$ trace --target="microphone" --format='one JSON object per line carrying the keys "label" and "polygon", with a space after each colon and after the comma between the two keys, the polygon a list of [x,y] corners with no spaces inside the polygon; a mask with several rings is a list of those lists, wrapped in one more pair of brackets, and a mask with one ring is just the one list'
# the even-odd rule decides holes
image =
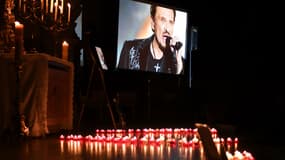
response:
{"label": "microphone", "polygon": [[168,36],[167,35],[166,41],[166,45],[170,47],[172,47],[176,50],[178,51],[183,45],[183,43],[179,41],[176,42],[175,45],[170,45],[170,40],[173,38]]}
{"label": "microphone", "polygon": [[182,42],[178,41],[175,43],[176,44],[171,46],[173,47],[177,50],[179,50],[182,46],[183,45]]}
{"label": "microphone", "polygon": [[175,45],[170,44],[170,42],[172,38],[173,37],[167,36],[166,39],[166,47],[165,51],[167,60],[166,69],[167,67],[167,72],[170,73],[176,73],[177,69],[177,60],[176,53],[182,46],[183,45],[182,42],[177,41],[176,43],[175,41]]}

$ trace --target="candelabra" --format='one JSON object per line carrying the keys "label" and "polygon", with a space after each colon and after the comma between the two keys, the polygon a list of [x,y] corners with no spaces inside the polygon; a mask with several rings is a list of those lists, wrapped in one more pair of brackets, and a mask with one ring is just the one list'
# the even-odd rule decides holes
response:
{"label": "candelabra", "polygon": [[[25,24],[26,28],[25,33],[25,39],[26,39],[25,43],[26,49],[30,52],[37,52],[37,49],[57,55],[58,53],[57,49],[59,44],[61,44],[62,34],[68,30],[72,24],[70,22],[71,6],[70,2],[66,2],[65,0],[18,0],[17,9],[15,10],[16,16],[20,21]],[[48,46],[47,43],[52,44],[52,46]],[[49,42],[41,42],[43,41],[47,41],[48,38]],[[38,45],[40,43],[45,45]],[[49,41],[51,40],[54,42]],[[41,46],[42,48],[38,47]]]}
{"label": "candelabra", "polygon": [[[49,1],[50,0],[24,0],[22,3],[22,0],[19,0],[18,5],[18,9],[16,13],[18,13],[18,17],[25,21],[29,21],[35,25],[39,25],[43,27],[48,30],[52,30],[59,31],[65,30],[69,27],[70,21],[70,13],[71,5],[68,1],[67,5],[66,4],[64,0],[58,0],[54,3],[53,4],[53,0]],[[67,6],[66,10],[64,6]]]}

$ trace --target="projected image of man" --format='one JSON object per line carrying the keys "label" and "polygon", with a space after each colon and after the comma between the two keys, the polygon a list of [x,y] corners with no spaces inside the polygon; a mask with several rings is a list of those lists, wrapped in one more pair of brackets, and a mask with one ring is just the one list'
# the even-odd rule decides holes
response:
{"label": "projected image of man", "polygon": [[151,5],[150,9],[151,23],[151,29],[153,33],[150,37],[144,39],[140,39],[128,40],[124,42],[121,52],[118,67],[124,69],[141,70],[153,72],[161,72],[166,73],[179,74],[183,72],[183,57],[181,56],[180,49],[182,47],[182,43],[175,37],[173,35],[176,15],[176,11],[173,9],[167,8],[160,6],[155,5]]}

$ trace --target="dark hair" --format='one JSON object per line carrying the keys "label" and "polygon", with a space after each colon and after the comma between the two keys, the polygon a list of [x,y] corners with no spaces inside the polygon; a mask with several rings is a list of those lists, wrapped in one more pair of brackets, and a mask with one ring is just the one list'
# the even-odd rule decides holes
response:
{"label": "dark hair", "polygon": [[[156,12],[156,7],[160,7],[158,6],[160,5],[152,4],[150,8],[150,14],[152,18],[153,19],[154,19]],[[176,17],[176,13],[175,9],[172,9],[174,14],[174,22]]]}

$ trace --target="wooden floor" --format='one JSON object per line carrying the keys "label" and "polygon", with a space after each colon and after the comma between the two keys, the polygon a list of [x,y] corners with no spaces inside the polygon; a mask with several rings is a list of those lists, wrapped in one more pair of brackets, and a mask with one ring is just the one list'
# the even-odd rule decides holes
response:
{"label": "wooden floor", "polygon": [[[198,150],[190,156],[190,152],[179,153],[179,149],[173,147],[168,151],[166,147],[161,155],[155,147],[152,151],[149,147],[148,149],[142,146],[138,146],[134,147],[130,145],[124,147],[122,144],[117,144],[117,147],[113,146],[110,150],[106,146],[102,146],[102,150],[96,150],[95,142],[92,150],[91,143],[80,141],[81,142],[61,141],[56,138],[48,137],[50,138],[39,139],[35,139],[29,140],[24,142],[1,145],[1,159],[11,159],[44,160],[56,160],[60,159],[75,160],[87,160],[92,159],[107,160],[115,160],[122,159],[120,160],[139,159],[157,159],[155,160],[179,159],[200,160],[200,156]],[[135,154],[133,150],[137,150]]]}

